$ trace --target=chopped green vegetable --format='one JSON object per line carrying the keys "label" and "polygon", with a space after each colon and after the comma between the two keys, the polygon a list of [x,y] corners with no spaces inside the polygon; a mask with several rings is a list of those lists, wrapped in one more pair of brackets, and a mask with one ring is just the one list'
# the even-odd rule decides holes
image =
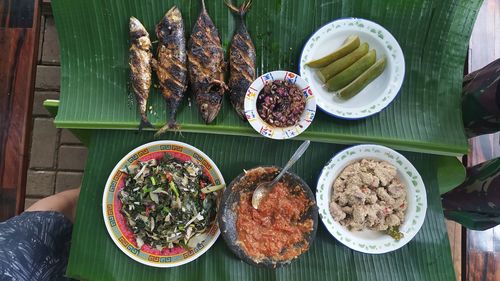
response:
{"label": "chopped green vegetable", "polygon": [[209,193],[220,190],[221,189],[225,188],[226,185],[224,184],[220,184],[222,185],[208,186],[206,187],[201,189],[202,192],[206,194],[207,193]]}
{"label": "chopped green vegetable", "polygon": [[399,226],[391,226],[393,227],[389,227],[386,231],[386,235],[387,234],[393,238],[397,241],[404,237],[403,233],[399,231]]}
{"label": "chopped green vegetable", "polygon": [[201,186],[208,186],[212,189],[220,190],[219,186],[212,186],[208,177],[203,174],[203,168],[198,164],[188,161],[181,161],[166,153],[164,157],[157,160],[153,159],[145,162],[141,162],[122,169],[127,175],[124,188],[119,193],[118,197],[122,203],[121,212],[124,216],[128,227],[133,231],[138,248],[145,244],[157,249],[172,248],[177,246],[186,247],[190,245],[194,248],[198,242],[189,240],[194,237],[200,237],[212,224],[215,218],[216,198],[216,190],[211,191],[203,196],[200,195]]}
{"label": "chopped green vegetable", "polygon": [[175,183],[172,181],[169,182],[169,187],[175,194],[177,198],[179,197],[179,193],[176,186],[175,187]]}
{"label": "chopped green vegetable", "polygon": [[157,204],[159,204],[159,198],[157,194],[156,193],[150,192],[149,195],[151,200]]}
{"label": "chopped green vegetable", "polygon": [[156,185],[157,183],[156,178],[153,176],[150,177],[150,178],[153,185]]}

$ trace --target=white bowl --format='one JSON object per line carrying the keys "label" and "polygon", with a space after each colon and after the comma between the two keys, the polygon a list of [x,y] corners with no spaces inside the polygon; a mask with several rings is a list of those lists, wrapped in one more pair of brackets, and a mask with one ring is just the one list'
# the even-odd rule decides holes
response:
{"label": "white bowl", "polygon": [[[313,92],[305,80],[295,73],[286,71],[273,71],[264,74],[255,80],[250,86],[246,93],[244,105],[245,115],[251,126],[263,136],[274,139],[287,139],[292,138],[300,134],[307,129],[313,120],[316,113],[316,101]],[[301,116],[299,121],[295,126],[285,127],[284,128],[271,126],[263,120],[259,115],[257,111],[257,97],[266,84],[276,80],[285,80],[297,86],[302,92],[306,98],[306,103],[304,111]]]}
{"label": "white bowl", "polygon": [[[319,210],[319,214],[328,231],[340,242],[352,249],[361,252],[373,254],[381,254],[396,250],[408,243],[417,233],[420,229],[424,221],[427,207],[427,200],[425,187],[421,177],[418,172],[410,162],[403,156],[397,152],[384,146],[374,145],[357,145],[344,150],[334,156],[324,167],[318,180],[316,197]],[[398,176],[406,186],[408,207],[406,212],[404,221],[399,230],[403,233],[404,237],[397,241],[388,235],[382,232],[369,230],[357,231],[350,231],[335,220],[332,216],[329,210],[329,205],[332,192],[332,186],[334,181],[346,166],[364,158],[385,161],[396,167],[398,172]]]}
{"label": "white bowl", "polygon": [[188,251],[184,249],[177,249],[171,253],[152,253],[146,249],[147,245],[138,248],[136,242],[126,224],[119,210],[121,203],[117,196],[123,185],[125,175],[120,170],[131,164],[136,163],[140,160],[147,160],[160,157],[166,153],[170,153],[190,161],[195,159],[202,165],[204,170],[215,184],[225,184],[223,176],[213,161],[204,153],[198,149],[188,144],[180,142],[167,140],[147,143],[136,148],[130,152],[120,160],[114,168],[109,177],[104,188],[102,203],[102,210],[106,228],[110,236],[113,241],[121,251],[134,260],[146,265],[156,267],[173,267],[185,264],[198,258],[210,248],[215,242],[220,234],[218,224],[216,219],[207,231],[205,232],[206,236],[203,241],[200,241],[196,247]]}
{"label": "white bowl", "polygon": [[[315,32],[306,43],[303,49],[300,60],[300,75],[310,84],[311,88],[316,95],[318,107],[330,115],[345,119],[360,119],[377,113],[390,104],[397,95],[403,82],[405,71],[405,62],[402,50],[395,38],[383,27],[369,20],[354,18],[345,18],[328,23]],[[306,66],[306,62],[323,57],[341,45],[349,35],[358,35],[361,42],[367,42],[371,49],[376,49],[377,59],[384,55],[387,59],[386,67],[383,73],[355,96],[346,100],[339,97],[333,92],[328,91],[316,73],[317,69]]]}

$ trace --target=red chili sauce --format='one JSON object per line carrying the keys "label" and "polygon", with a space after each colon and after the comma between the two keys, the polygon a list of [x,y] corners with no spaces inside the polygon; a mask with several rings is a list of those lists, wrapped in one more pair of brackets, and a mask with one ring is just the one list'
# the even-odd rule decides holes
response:
{"label": "red chili sauce", "polygon": [[239,240],[243,249],[247,255],[255,259],[259,259],[268,258],[277,261],[292,260],[307,250],[309,246],[304,236],[313,230],[313,222],[311,218],[301,222],[300,217],[306,212],[310,205],[310,201],[299,186],[293,188],[299,192],[291,192],[284,183],[279,182],[269,194],[262,199],[258,209],[254,209],[251,204],[252,192],[247,192],[241,195],[239,206],[237,210],[237,220],[236,224]]}

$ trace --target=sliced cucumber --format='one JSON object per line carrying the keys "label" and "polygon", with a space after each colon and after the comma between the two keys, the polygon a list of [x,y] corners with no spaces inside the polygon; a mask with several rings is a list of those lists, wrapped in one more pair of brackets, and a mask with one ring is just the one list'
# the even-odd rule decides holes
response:
{"label": "sliced cucumber", "polygon": [[326,67],[322,68],[318,71],[318,75],[322,82],[324,83],[334,76],[350,66],[366,54],[368,53],[369,47],[368,43],[365,42],[359,46],[359,47],[349,54],[333,62]]}
{"label": "sliced cucumber", "polygon": [[357,94],[375,79],[382,74],[385,68],[386,64],[386,57],[384,56],[380,59],[367,70],[353,81],[347,86],[339,91],[339,96],[345,99],[349,99]]}
{"label": "sliced cucumber", "polygon": [[328,90],[333,91],[337,91],[341,89],[346,86],[354,80],[364,72],[375,63],[376,59],[376,50],[370,50],[367,54],[362,57],[353,64],[338,74],[328,80],[326,83]]}
{"label": "sliced cucumber", "polygon": [[354,50],[359,47],[360,43],[360,38],[356,35],[350,35],[346,40],[343,45],[328,55],[316,60],[311,61],[306,64],[307,65],[314,68],[324,67],[328,65],[334,61],[341,58],[350,53]]}

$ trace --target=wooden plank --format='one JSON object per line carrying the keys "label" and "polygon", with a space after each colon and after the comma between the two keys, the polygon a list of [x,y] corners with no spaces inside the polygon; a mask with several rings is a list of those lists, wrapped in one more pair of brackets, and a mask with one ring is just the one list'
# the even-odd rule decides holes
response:
{"label": "wooden plank", "polygon": [[36,60],[37,56],[39,29],[40,25],[39,0],[0,0],[0,49],[2,53],[0,57],[0,183],[0,222],[24,210],[24,199],[28,158],[28,151],[31,132],[31,116]]}
{"label": "wooden plank", "polygon": [[500,280],[500,255],[500,226],[499,226],[483,231],[467,230],[467,280],[480,280],[495,281]]}
{"label": "wooden plank", "polygon": [[482,231],[467,230],[466,263],[466,280],[489,280],[493,281],[500,280],[500,260],[500,226]]}
{"label": "wooden plank", "polygon": [[462,237],[463,227],[459,224],[453,221],[447,220],[446,221],[447,228],[449,239],[452,256],[453,263],[456,275],[456,280],[458,281],[462,280],[462,261],[463,263],[462,255],[463,251],[462,242]]}

